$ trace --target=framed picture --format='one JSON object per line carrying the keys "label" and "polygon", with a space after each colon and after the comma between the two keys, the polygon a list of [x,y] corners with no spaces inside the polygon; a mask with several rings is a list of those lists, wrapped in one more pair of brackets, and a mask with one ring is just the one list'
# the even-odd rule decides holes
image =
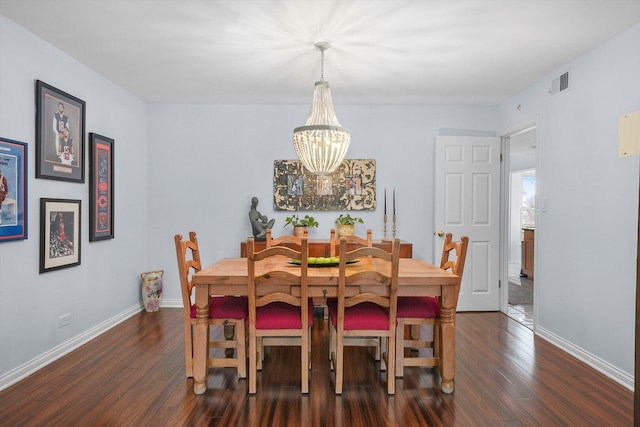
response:
{"label": "framed picture", "polygon": [[40,198],[40,273],[81,264],[81,200],[74,200]]}
{"label": "framed picture", "polygon": [[27,190],[27,181],[28,152],[26,143],[11,140],[0,137],[0,242],[27,239],[27,210],[28,205]]}
{"label": "framed picture", "polygon": [[114,188],[113,184],[114,180],[113,174],[114,144],[114,140],[94,133],[89,133],[89,140],[90,173],[89,184],[89,241],[96,241],[110,239],[114,239]]}
{"label": "framed picture", "polygon": [[376,161],[372,159],[345,159],[335,171],[329,175],[317,176],[310,173],[299,160],[275,160],[273,184],[274,194],[274,209],[290,211],[334,211],[357,210],[376,210]]}
{"label": "framed picture", "polygon": [[71,95],[57,89],[37,79],[36,84],[36,178],[41,178],[84,183],[85,160],[85,102]]}

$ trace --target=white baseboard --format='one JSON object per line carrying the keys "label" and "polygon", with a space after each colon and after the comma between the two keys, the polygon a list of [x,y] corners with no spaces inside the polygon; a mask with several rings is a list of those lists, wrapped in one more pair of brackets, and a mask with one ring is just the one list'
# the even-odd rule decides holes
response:
{"label": "white baseboard", "polygon": [[[132,316],[140,312],[144,308],[140,305],[135,305],[88,330],[53,348],[20,366],[0,376],[0,390],[3,390],[23,379],[95,338],[101,334],[116,326]],[[182,307],[182,302],[179,306]]]}
{"label": "white baseboard", "polygon": [[182,299],[168,300],[163,298],[160,305],[161,307],[174,308],[183,308],[183,304]]}
{"label": "white baseboard", "polygon": [[634,377],[605,361],[599,358],[566,340],[543,328],[536,326],[535,331],[536,335],[585,363],[599,372],[630,390],[634,392]]}

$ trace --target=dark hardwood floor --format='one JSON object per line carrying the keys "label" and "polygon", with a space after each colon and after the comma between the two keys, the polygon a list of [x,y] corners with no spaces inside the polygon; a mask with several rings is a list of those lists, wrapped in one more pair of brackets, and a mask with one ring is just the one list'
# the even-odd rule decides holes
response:
{"label": "dark hardwood floor", "polygon": [[407,368],[404,379],[397,379],[396,396],[386,395],[385,378],[364,348],[349,348],[345,353],[345,379],[343,396],[333,394],[333,378],[328,361],[328,325],[318,316],[313,331],[313,353],[310,393],[306,397],[300,394],[299,348],[274,348],[268,353],[255,396],[247,396],[247,381],[238,379],[232,369],[210,369],[206,394],[197,396],[192,392],[192,380],[185,377],[181,310],[163,308],[157,313],[141,312],[96,339],[0,393],[0,426],[295,426],[575,426],[633,426],[633,393],[544,341],[533,337],[532,331],[500,313],[457,313],[456,391],[448,396],[439,390],[432,368]]}

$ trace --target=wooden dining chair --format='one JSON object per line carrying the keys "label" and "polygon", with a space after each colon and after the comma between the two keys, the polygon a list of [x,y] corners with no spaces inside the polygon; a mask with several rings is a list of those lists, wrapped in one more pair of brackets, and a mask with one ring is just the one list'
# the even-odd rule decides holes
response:
{"label": "wooden dining chair", "polygon": [[[308,230],[305,228],[303,236],[291,235],[282,235],[273,239],[271,229],[268,229],[266,235],[266,246],[267,248],[275,246],[283,246],[291,248],[295,250],[301,250],[302,242],[302,237],[308,237]],[[264,357],[264,348],[263,339],[259,337],[258,340],[258,370],[262,370],[262,364]],[[266,340],[270,340],[268,337]]]}
{"label": "wooden dining chair", "polygon": [[[309,375],[311,348],[310,343],[310,333],[313,322],[313,306],[308,295],[308,238],[302,237],[300,251],[283,246],[272,246],[256,253],[254,239],[249,237],[247,244],[249,315],[249,394],[255,394],[257,390],[257,374],[259,362],[263,356],[261,349],[268,346],[301,346],[301,391],[306,394],[309,390]],[[274,262],[283,257],[287,260],[295,259],[300,261],[300,266],[274,267]]]}
{"label": "wooden dining chair", "polygon": [[[432,367],[440,365],[440,357],[442,350],[440,315],[440,297],[399,297],[397,311],[396,354],[396,376],[403,377],[405,367],[412,366],[419,366]],[[457,299],[459,293],[464,267],[469,238],[464,235],[460,241],[452,241],[452,233],[446,233],[440,265],[442,269],[449,270],[458,277],[455,294]],[[420,330],[422,325],[433,325],[433,340],[421,339]],[[432,348],[432,357],[420,356],[419,349]],[[405,338],[405,326],[410,326],[410,336]],[[455,259],[451,256],[455,252]],[[457,306],[457,302],[452,305]]]}
{"label": "wooden dining chair", "polygon": [[[331,359],[335,373],[335,394],[342,394],[344,371],[344,347],[352,345],[349,339],[365,337],[379,337],[387,343],[383,347],[382,358],[387,367],[387,394],[395,394],[395,346],[397,294],[400,244],[398,239],[394,239],[391,253],[379,248],[365,247],[347,251],[347,239],[340,238],[340,256],[337,304],[329,304],[329,311],[331,327],[330,338],[336,351],[331,353]],[[381,259],[383,266],[375,269],[353,269],[348,273],[348,262],[371,256],[370,263]],[[361,286],[363,282],[379,284],[378,291],[374,293]]]}
{"label": "wooden dining chair", "polygon": [[[349,343],[353,346],[361,346],[374,348],[376,361],[380,360],[381,349],[380,347],[381,343],[379,338],[371,337],[360,337],[358,338],[352,338]],[[372,247],[372,230],[368,228],[366,239],[355,235],[347,236],[343,236],[347,243],[347,250],[362,247]],[[339,253],[340,239],[337,235],[335,229],[330,229],[330,257],[336,257]],[[336,298],[328,298],[324,308],[327,309],[329,304],[335,304]],[[332,346],[333,341],[330,341],[329,352],[329,359],[331,359],[331,354],[336,351]],[[383,369],[387,369],[386,368],[383,363]]]}
{"label": "wooden dining chair", "polygon": [[309,231],[305,230],[304,236],[287,235],[282,235],[273,239],[271,229],[268,229],[266,233],[266,247],[268,248],[274,246],[283,246],[292,247],[295,249],[300,249],[302,242],[302,237],[308,237],[308,232]]}
{"label": "wooden dining chair", "polygon": [[[248,317],[248,301],[247,297],[222,296],[211,296],[209,307],[209,326],[233,326],[234,336],[229,339],[209,339],[207,361],[207,367],[233,367],[237,369],[239,378],[246,378],[246,341],[245,324]],[[196,322],[196,305],[192,303],[193,284],[191,278],[194,273],[201,270],[200,253],[196,233],[192,231],[189,234],[189,240],[182,240],[182,235],[178,234],[174,236],[183,303],[185,343],[185,363],[187,377],[193,377],[193,349],[194,329]],[[228,357],[225,353],[216,358],[211,355],[211,349],[221,349],[235,349],[235,357]],[[210,337],[215,331],[208,331]]]}
{"label": "wooden dining chair", "polygon": [[[350,236],[344,236],[347,242],[348,247],[351,248],[352,246],[361,247],[372,247],[372,230],[368,228],[366,238],[362,238],[356,235]],[[340,237],[337,236],[335,229],[330,229],[330,256],[333,257],[338,256],[338,251],[340,243]]]}

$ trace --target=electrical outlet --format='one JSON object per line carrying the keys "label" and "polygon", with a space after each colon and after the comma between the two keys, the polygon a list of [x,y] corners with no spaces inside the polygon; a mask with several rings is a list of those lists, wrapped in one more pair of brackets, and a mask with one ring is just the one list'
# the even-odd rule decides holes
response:
{"label": "electrical outlet", "polygon": [[70,324],[71,323],[70,314],[66,314],[61,316],[58,318],[58,328],[61,328]]}

